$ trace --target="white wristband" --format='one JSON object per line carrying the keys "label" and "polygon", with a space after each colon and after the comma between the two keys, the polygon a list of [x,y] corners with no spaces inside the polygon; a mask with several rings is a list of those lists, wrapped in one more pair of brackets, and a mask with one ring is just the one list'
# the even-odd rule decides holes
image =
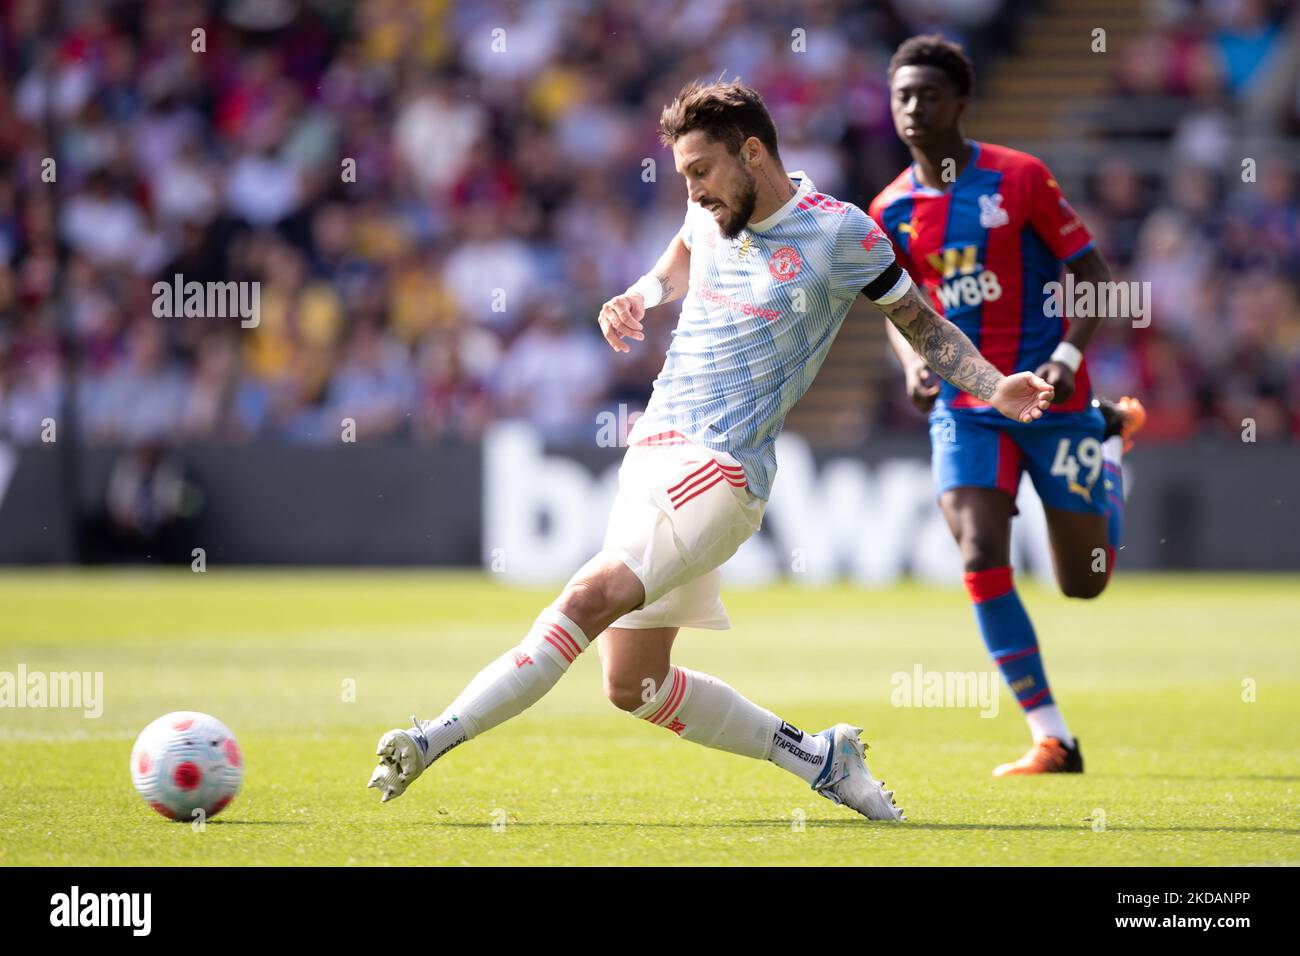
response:
{"label": "white wristband", "polygon": [[642,276],[632,286],[628,288],[625,294],[639,294],[643,297],[645,309],[653,308],[663,301],[663,289],[662,282],[655,276],[647,274]]}
{"label": "white wristband", "polygon": [[1074,345],[1063,340],[1056,347],[1049,360],[1065,365],[1073,372],[1077,372],[1082,360],[1082,352]]}

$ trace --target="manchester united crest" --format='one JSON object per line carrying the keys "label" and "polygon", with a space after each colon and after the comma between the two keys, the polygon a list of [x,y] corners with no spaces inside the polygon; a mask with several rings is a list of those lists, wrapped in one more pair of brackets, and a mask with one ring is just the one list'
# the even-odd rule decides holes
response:
{"label": "manchester united crest", "polygon": [[787,281],[797,277],[802,265],[802,259],[796,250],[790,246],[783,246],[773,252],[768,263],[770,275],[778,281]]}

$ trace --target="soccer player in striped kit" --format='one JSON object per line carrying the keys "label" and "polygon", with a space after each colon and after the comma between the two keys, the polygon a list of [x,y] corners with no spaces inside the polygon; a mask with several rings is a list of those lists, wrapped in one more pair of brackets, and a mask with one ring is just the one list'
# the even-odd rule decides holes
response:
{"label": "soccer player in striped kit", "polygon": [[963,555],[965,581],[985,644],[1025,714],[1033,740],[1022,759],[995,767],[994,776],[1083,771],[1082,754],[1051,694],[1034,631],[1013,584],[1009,556],[1010,525],[1021,474],[1027,470],[1045,507],[1055,570],[1061,590],[1070,597],[1091,598],[1100,594],[1109,581],[1123,529],[1122,456],[1146,418],[1140,402],[1127,396],[1116,403],[1092,398],[1083,352],[1101,319],[1095,316],[1071,322],[1047,303],[1064,263],[1080,285],[1109,282],[1110,269],[1044,163],[1027,153],[966,139],[960,123],[973,83],[973,67],[959,46],[938,36],[918,36],[901,45],[890,62],[891,106],[897,134],[909,147],[915,161],[874,199],[869,212],[889,235],[898,259],[944,315],[962,329],[1001,373],[1032,369],[1055,388],[1054,402],[1040,421],[1009,422],[983,400],[935,380],[927,361],[891,323],[888,332],[905,373],[909,396],[921,411],[929,411],[933,470],[943,513]]}
{"label": "soccer player in striped kit", "polygon": [[788,412],[811,384],[852,301],[864,294],[893,322],[939,375],[1019,422],[1041,417],[1053,394],[1049,385],[1029,371],[1005,377],[980,356],[967,337],[931,309],[895,260],[889,241],[861,209],[820,193],[803,173],[786,174],[780,159],[775,128],[759,94],[736,81],[687,86],[661,114],[660,132],[689,188],[686,220],[651,273],[603,305],[597,321],[610,347],[624,353],[642,339],[647,310],[685,296],[684,306],[646,412],[631,431],[603,549],[576,573],[519,643],[484,668],[438,718],[384,734],[378,745],[379,763],[369,782],[389,801],[448,750],[522,712],[553,687],[580,653],[596,639],[608,697],[616,706],[698,744],[772,762],[802,779],[821,795],[873,819],[901,820],[902,812],[866,768],[859,728],[842,722],[818,734],[805,733],[714,677],[671,663],[670,652],[679,627],[726,628],[730,625],[719,596],[720,566],[759,528],[776,469],[774,443]]}

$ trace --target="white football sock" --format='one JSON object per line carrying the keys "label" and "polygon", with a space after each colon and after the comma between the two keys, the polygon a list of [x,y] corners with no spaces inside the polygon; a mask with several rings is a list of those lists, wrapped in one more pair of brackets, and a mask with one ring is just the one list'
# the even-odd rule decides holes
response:
{"label": "white football sock", "polygon": [[830,757],[832,742],[821,735],[806,733],[783,721],[775,734],[770,759],[779,766],[799,776],[811,785],[821,775]]}
{"label": "white football sock", "polygon": [[773,713],[752,703],[720,679],[674,665],[652,699],[633,712],[634,716],[671,730],[682,738],[708,747],[759,759],[768,759],[811,783],[820,773],[829,752],[829,743],[823,738],[813,738],[784,723]]}
{"label": "white football sock", "polygon": [[1057,706],[1053,704],[1034,708],[1025,714],[1025,718],[1029,725],[1033,740],[1037,742],[1045,737],[1055,737],[1068,747],[1074,747],[1074,740]]}
{"label": "white football sock", "polygon": [[429,741],[426,766],[457,745],[482,733],[521,713],[544,696],[562,677],[570,665],[589,644],[589,640],[580,628],[560,612],[548,607],[539,617],[528,634],[519,644],[483,668],[439,718],[420,724]]}
{"label": "white football sock", "polygon": [[1104,462],[1120,467],[1122,463],[1124,441],[1122,435],[1113,435],[1102,443],[1103,457]]}
{"label": "white football sock", "polygon": [[670,730],[683,738],[713,748],[765,760],[771,752],[773,736],[781,721],[773,714],[751,703],[723,681],[682,667],[672,666],[654,698],[635,711],[633,715]]}

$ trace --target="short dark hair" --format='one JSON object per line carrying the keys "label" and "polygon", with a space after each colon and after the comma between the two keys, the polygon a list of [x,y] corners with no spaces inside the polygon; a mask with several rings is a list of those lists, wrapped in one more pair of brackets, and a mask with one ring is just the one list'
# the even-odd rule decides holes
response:
{"label": "short dark hair", "polygon": [[711,140],[723,142],[731,153],[738,154],[743,143],[751,136],[758,138],[775,159],[779,157],[775,125],[759,93],[736,79],[703,84],[693,81],[685,86],[671,104],[664,108],[660,121],[660,138],[664,145],[671,147],[676,140],[695,130],[703,131]]}
{"label": "short dark hair", "polygon": [[893,55],[889,63],[888,74],[891,84],[896,71],[907,66],[930,66],[942,70],[953,84],[958,94],[963,97],[970,96],[974,82],[974,65],[959,44],[948,40],[938,34],[914,36],[903,42]]}

